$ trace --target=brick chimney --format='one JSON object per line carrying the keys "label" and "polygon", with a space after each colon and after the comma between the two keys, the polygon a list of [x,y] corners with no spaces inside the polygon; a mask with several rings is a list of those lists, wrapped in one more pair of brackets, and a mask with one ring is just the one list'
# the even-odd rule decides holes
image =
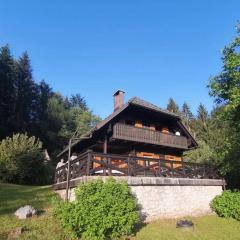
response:
{"label": "brick chimney", "polygon": [[113,96],[114,96],[114,111],[118,110],[120,108],[124,105],[124,94],[125,92],[121,90],[117,90]]}

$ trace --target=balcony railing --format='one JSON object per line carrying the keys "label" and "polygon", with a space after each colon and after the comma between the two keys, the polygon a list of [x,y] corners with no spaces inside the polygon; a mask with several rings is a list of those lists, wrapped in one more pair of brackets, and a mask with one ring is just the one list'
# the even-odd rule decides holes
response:
{"label": "balcony railing", "polygon": [[[128,155],[106,154],[88,151],[78,156],[76,159],[70,161],[69,176],[70,180],[83,176],[101,175],[106,176],[144,176],[161,177],[184,178],[213,179],[218,179],[219,177],[216,170],[213,166],[191,163],[182,161],[178,161],[166,160],[163,158],[153,159],[155,158],[149,158],[139,157]],[[61,183],[67,180],[68,168],[68,163],[56,169],[55,176],[55,183]]]}
{"label": "balcony railing", "polygon": [[118,123],[113,126],[113,136],[111,136],[115,139],[118,139],[132,141],[146,143],[158,145],[167,146],[176,148],[187,149],[188,145],[187,138],[182,136],[177,136],[169,133],[162,133],[162,132],[149,129],[139,128],[124,124]]}

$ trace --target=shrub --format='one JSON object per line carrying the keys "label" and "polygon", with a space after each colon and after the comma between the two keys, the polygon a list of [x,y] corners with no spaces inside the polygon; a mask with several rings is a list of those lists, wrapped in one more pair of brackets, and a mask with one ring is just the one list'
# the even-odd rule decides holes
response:
{"label": "shrub", "polygon": [[240,220],[240,192],[238,191],[234,191],[226,190],[228,191],[224,191],[222,195],[215,197],[211,204],[211,208],[221,217],[229,218],[233,218],[239,220]]}
{"label": "shrub", "polygon": [[12,138],[8,137],[0,142],[0,181],[6,182],[19,183],[30,183],[32,184],[37,183],[41,183],[42,179],[42,176],[45,171],[44,160],[42,152],[42,143],[34,137],[29,137],[25,134],[16,134],[12,136]]}
{"label": "shrub", "polygon": [[91,240],[114,239],[124,235],[130,235],[133,231],[135,226],[140,220],[137,203],[135,198],[131,193],[130,189],[126,182],[118,182],[112,178],[109,178],[105,183],[101,180],[91,181],[80,185],[75,191],[76,197],[76,201],[72,203],[60,203],[55,210],[55,214],[61,221],[64,227],[71,230],[78,237]]}

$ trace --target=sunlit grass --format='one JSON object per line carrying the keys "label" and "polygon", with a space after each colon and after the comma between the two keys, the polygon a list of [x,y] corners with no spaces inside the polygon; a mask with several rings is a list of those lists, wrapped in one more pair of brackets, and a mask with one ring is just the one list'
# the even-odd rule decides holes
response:
{"label": "sunlit grass", "polygon": [[[23,233],[19,239],[34,239],[55,240],[69,239],[65,234],[60,224],[52,215],[52,199],[55,193],[52,191],[50,186],[27,186],[8,184],[0,184],[0,239],[6,239],[9,232],[17,227],[23,227],[25,231]],[[30,219],[22,220],[17,219],[14,215],[15,210],[22,206],[27,204],[31,205],[39,210],[43,210],[43,214],[37,217],[34,217]]]}
{"label": "sunlit grass", "polygon": [[194,228],[190,229],[182,229],[176,228],[176,220],[161,220],[153,222],[147,225],[140,230],[137,234],[134,240],[236,240],[240,239],[240,222],[233,219],[226,219],[215,216],[206,216],[204,217],[192,218],[188,218],[194,222]]}
{"label": "sunlit grass", "polygon": [[51,201],[50,200],[54,195],[53,191],[51,191],[50,186],[28,186],[9,184],[0,184],[0,215],[14,213],[16,209],[22,206],[27,204],[32,205],[37,208],[40,209],[47,208],[51,205]]}
{"label": "sunlit grass", "polygon": [[[6,239],[9,232],[17,227],[24,227],[25,230],[19,239],[58,240],[71,239],[64,231],[58,220],[53,217],[52,212],[52,200],[54,194],[50,186],[26,186],[7,184],[0,184],[0,239]],[[161,220],[150,223],[141,228],[141,229],[132,240],[240,240],[240,222],[232,219],[226,219],[215,216],[204,216],[206,217],[190,218],[195,224],[192,230],[176,229],[176,220]],[[16,208],[29,204],[38,209],[45,211],[42,215],[25,220],[18,220],[14,215]]]}

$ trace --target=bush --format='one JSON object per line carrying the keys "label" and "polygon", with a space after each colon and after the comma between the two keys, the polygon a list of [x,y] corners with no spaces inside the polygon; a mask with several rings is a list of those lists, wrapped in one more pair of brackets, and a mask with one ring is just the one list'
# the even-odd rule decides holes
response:
{"label": "bush", "polygon": [[233,218],[240,221],[240,193],[239,191],[235,191],[233,192],[229,190],[225,191],[224,191],[222,195],[215,197],[211,204],[211,208],[221,217],[229,218]]}
{"label": "bush", "polygon": [[42,152],[42,143],[34,137],[29,137],[25,134],[15,134],[12,138],[8,137],[0,142],[0,181],[7,182],[25,184],[25,183],[30,184],[38,184],[42,182],[42,174],[43,176],[45,171],[44,158]]}
{"label": "bush", "polygon": [[91,181],[80,185],[75,191],[76,197],[76,201],[72,203],[65,203],[61,202],[55,209],[55,214],[61,221],[64,227],[71,230],[76,236],[85,239],[93,240],[114,239],[124,235],[128,235],[132,233],[135,226],[140,220],[137,203],[135,198],[131,193],[130,189],[126,182],[118,182],[112,178],[109,178],[105,183],[101,180]]}

